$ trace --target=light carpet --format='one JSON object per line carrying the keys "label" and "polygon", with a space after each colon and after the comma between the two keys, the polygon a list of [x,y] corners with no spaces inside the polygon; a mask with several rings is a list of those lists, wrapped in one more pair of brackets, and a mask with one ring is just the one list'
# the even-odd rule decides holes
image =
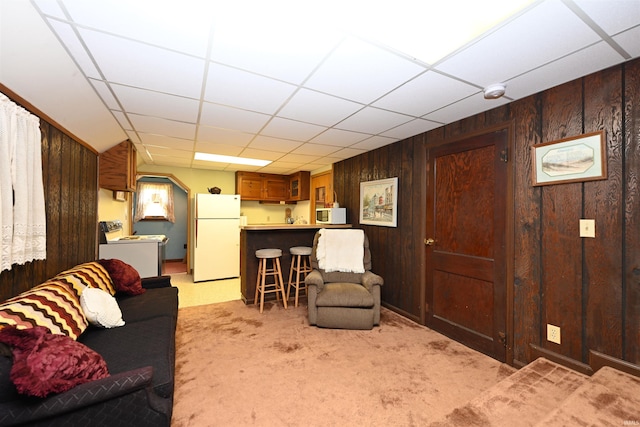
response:
{"label": "light carpet", "polygon": [[376,426],[421,426],[444,416],[513,373],[514,369],[383,308],[380,326],[368,331],[322,329],[308,325],[306,305],[284,309],[281,305],[267,304],[261,316],[256,306],[247,306],[240,300],[179,309],[176,343],[176,380],[172,426],[336,426],[353,425]]}

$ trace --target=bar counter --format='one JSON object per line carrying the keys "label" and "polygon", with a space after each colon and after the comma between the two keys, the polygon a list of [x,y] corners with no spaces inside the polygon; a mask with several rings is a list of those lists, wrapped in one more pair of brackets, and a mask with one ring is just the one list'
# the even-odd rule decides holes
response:
{"label": "bar counter", "polygon": [[[291,262],[290,248],[294,246],[312,246],[315,233],[322,228],[352,228],[351,224],[334,225],[320,224],[255,224],[241,227],[240,253],[241,257],[241,288],[242,298],[246,305],[254,303],[258,264],[258,259],[255,255],[256,250],[270,248],[282,250],[281,265],[283,279],[286,290]],[[269,294],[268,297],[275,298],[274,294]]]}

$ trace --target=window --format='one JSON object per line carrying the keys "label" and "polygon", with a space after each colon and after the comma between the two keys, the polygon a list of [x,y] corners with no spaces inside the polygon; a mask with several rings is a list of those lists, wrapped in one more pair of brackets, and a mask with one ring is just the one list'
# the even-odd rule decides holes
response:
{"label": "window", "polygon": [[173,190],[172,184],[164,183],[142,182],[138,182],[136,192],[137,197],[135,211],[134,222],[142,220],[166,220],[175,223],[174,211]]}

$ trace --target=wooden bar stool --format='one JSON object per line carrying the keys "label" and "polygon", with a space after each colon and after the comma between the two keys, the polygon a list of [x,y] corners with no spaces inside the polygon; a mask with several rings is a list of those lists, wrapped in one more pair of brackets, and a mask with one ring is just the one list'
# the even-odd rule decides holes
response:
{"label": "wooden bar stool", "polygon": [[[291,265],[287,290],[287,301],[289,298],[291,287],[295,287],[295,307],[298,306],[299,293],[300,287],[304,289],[306,296],[306,286],[304,279],[308,273],[312,271],[310,264],[309,258],[312,252],[312,248],[303,246],[290,247],[290,253],[292,256]],[[295,271],[295,281],[293,281],[293,275]]]}
{"label": "wooden bar stool", "polygon": [[[280,258],[282,255],[282,249],[260,249],[256,251],[256,256],[259,260],[258,275],[257,275],[255,296],[254,299],[256,305],[258,301],[258,296],[260,293],[260,313],[263,313],[264,301],[264,295],[267,293],[275,293],[278,301],[280,298],[279,291],[282,295],[284,308],[287,309],[287,300],[285,294],[285,290],[281,272]],[[273,276],[275,283],[267,283],[267,276]],[[267,262],[271,259],[271,268],[269,268]]]}

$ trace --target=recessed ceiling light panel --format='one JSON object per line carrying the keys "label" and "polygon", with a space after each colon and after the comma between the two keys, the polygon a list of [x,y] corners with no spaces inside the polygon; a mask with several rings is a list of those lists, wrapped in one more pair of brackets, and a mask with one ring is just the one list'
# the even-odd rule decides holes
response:
{"label": "recessed ceiling light panel", "polygon": [[214,154],[206,153],[196,152],[193,160],[199,160],[215,162],[222,163],[227,163],[248,165],[255,166],[265,166],[272,162],[269,160],[264,160],[230,156]]}

